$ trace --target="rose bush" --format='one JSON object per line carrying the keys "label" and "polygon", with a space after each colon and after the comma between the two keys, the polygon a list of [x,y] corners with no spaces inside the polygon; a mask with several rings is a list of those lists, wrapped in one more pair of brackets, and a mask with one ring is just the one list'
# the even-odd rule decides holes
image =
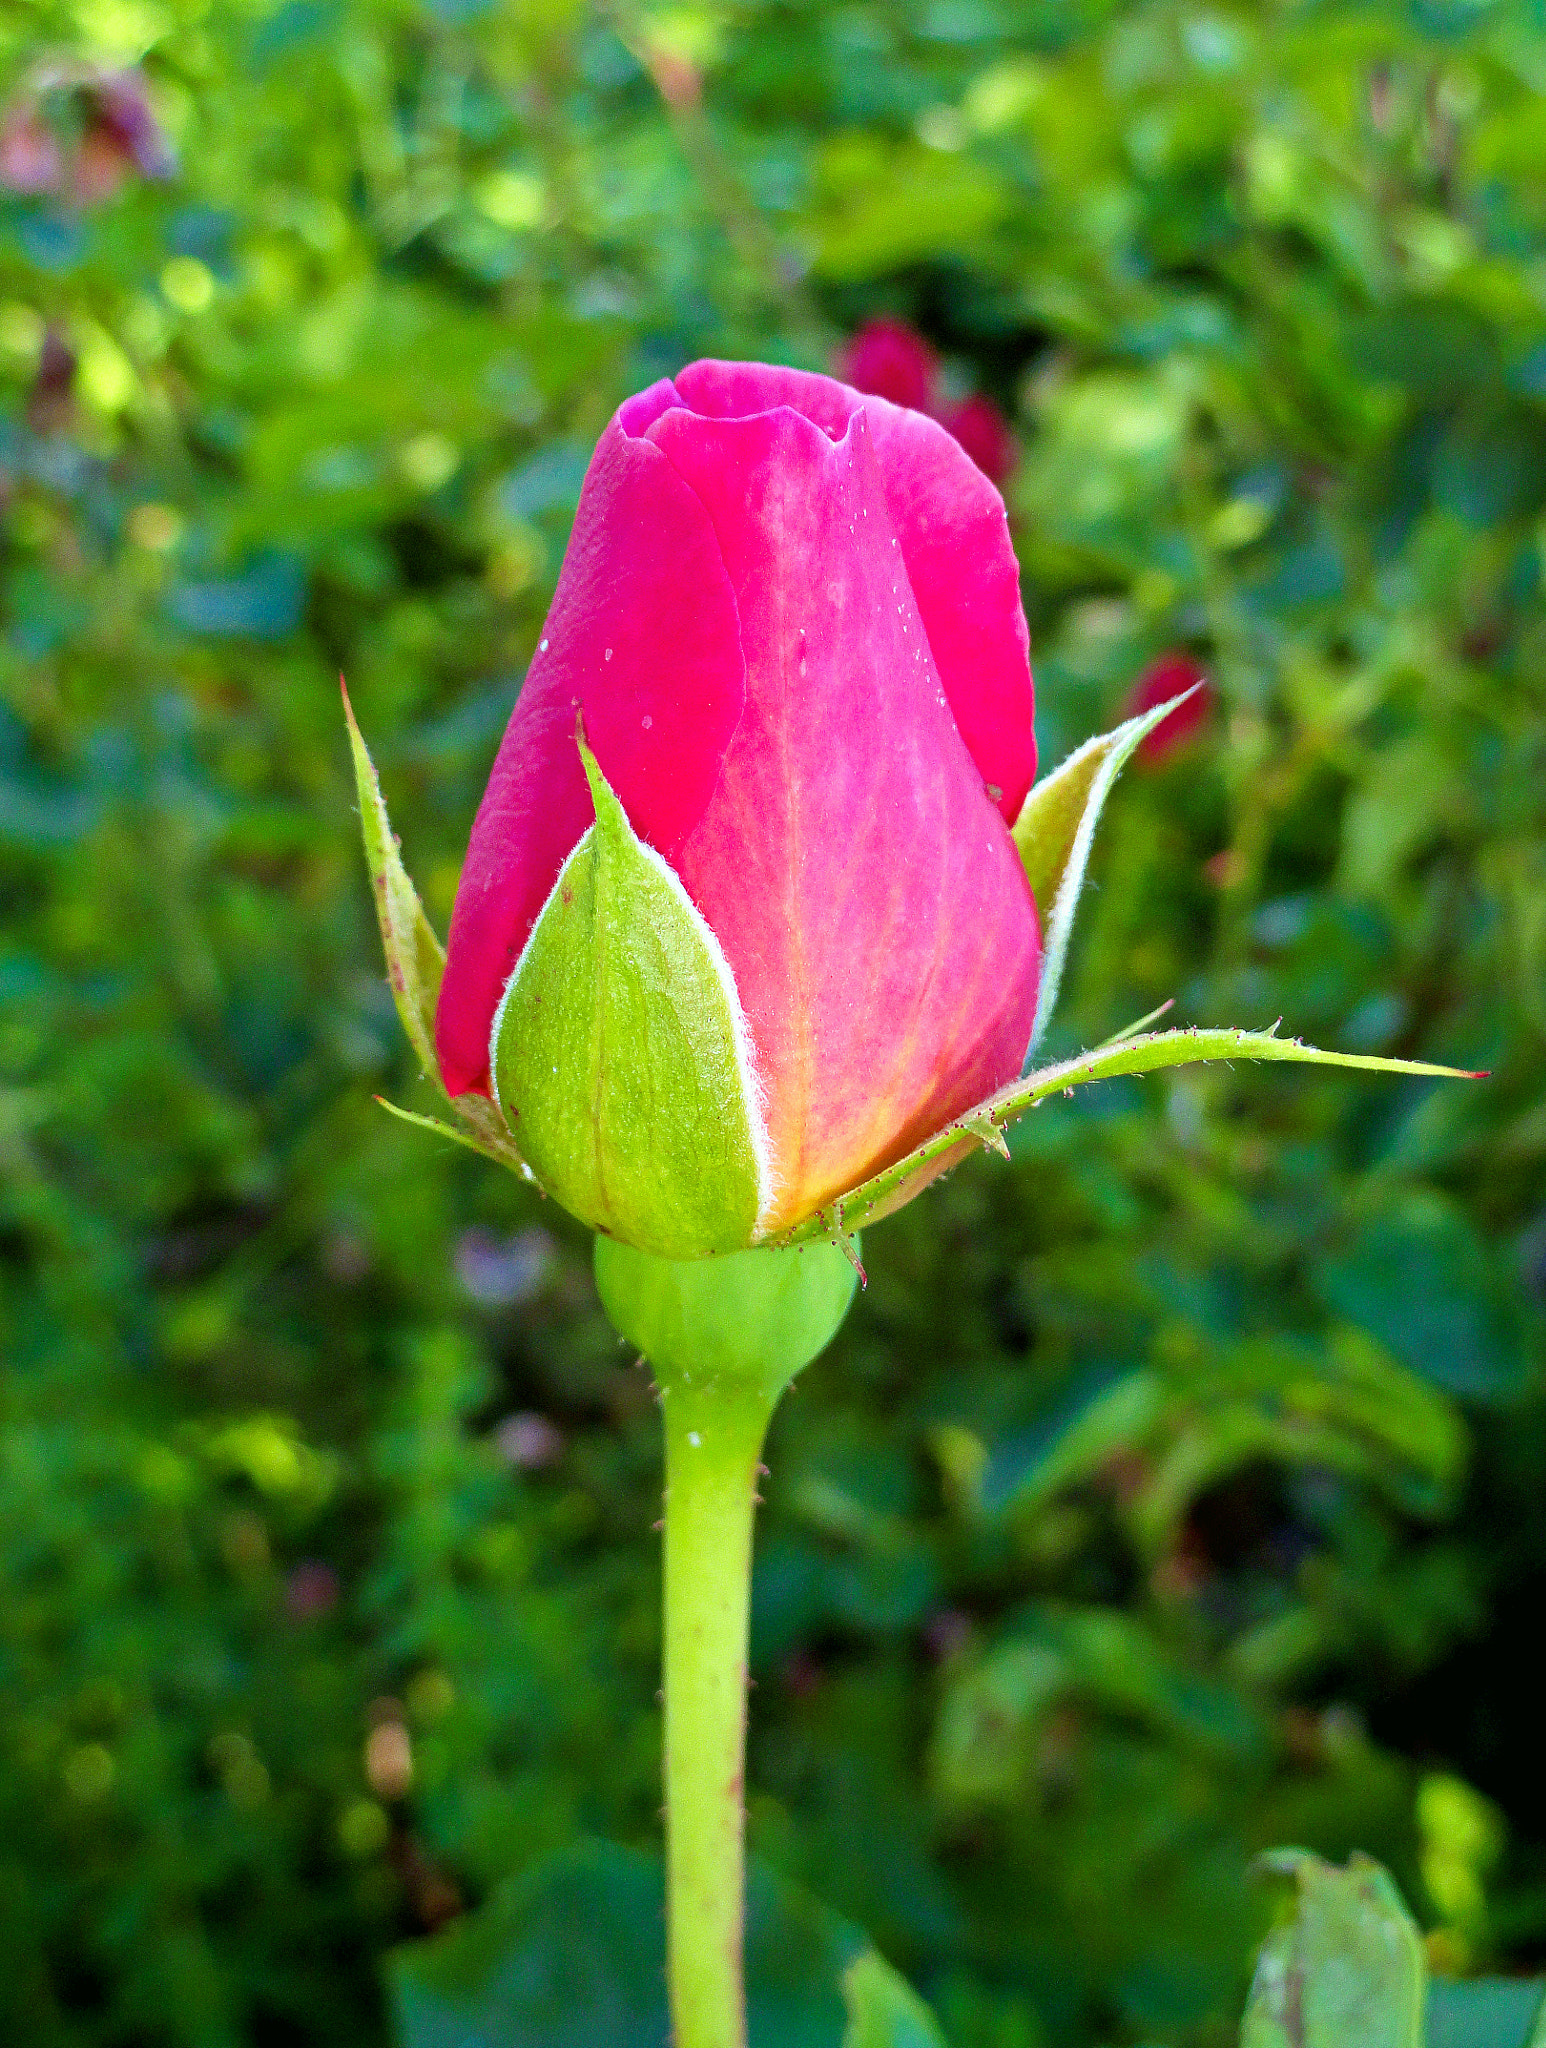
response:
{"label": "rose bush", "polygon": [[751,364],[699,362],[624,403],[595,450],[551,611],[476,820],[455,906],[435,1031],[442,1078],[450,1094],[491,1093],[540,1182],[592,1226],[672,1257],[745,1246],[785,1231],[1020,1073],[1036,1013],[1040,951],[1037,911],[1011,831],[1034,778],[1033,693],[1016,563],[1000,496],[947,432],[928,418],[817,375]]}

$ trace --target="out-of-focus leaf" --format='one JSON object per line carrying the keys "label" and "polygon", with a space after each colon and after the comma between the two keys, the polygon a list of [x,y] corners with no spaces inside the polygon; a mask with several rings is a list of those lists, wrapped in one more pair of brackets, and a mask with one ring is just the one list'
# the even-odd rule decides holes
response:
{"label": "out-of-focus leaf", "polygon": [[509,516],[529,519],[548,512],[575,508],[592,452],[578,443],[557,443],[539,451],[508,476],[499,487],[499,502]]}
{"label": "out-of-focus leaf", "polygon": [[931,2013],[912,1988],[871,1948],[852,1963],[843,1975],[843,1990],[850,2018],[843,2039],[843,2048],[944,2048],[943,2038]]}
{"label": "out-of-focus leaf", "polygon": [[930,1761],[935,1794],[946,1809],[1014,1805],[1026,1796],[1050,1715],[1064,1704],[1164,1732],[1192,1753],[1249,1755],[1262,1749],[1259,1722],[1226,1688],[1198,1677],[1118,1612],[1044,1609],[1030,1613],[1012,1634],[954,1676],[947,1686]]}
{"label": "out-of-focus leaf", "polygon": [[1389,1875],[1368,1857],[1355,1854],[1342,1869],[1302,1851],[1284,1850],[1263,1859],[1263,1868],[1293,1881],[1298,1891],[1292,1918],[1269,1934],[1259,1957],[1241,2035],[1241,2048],[1390,2048],[1422,2048],[1426,1969],[1420,1935]]}
{"label": "out-of-focus leaf", "polygon": [[400,2048],[612,2048],[624,2041],[642,2048],[664,2048],[670,2037],[662,1972],[660,1869],[655,1859],[608,1844],[590,1843],[569,1850],[509,1885],[482,1909],[430,1940],[398,1948],[389,1960],[388,1975]]}
{"label": "out-of-focus leaf", "polygon": [[874,273],[958,247],[987,232],[1004,213],[1006,195],[993,173],[977,161],[914,147],[889,150],[874,136],[848,136],[829,144],[816,175],[822,198],[810,226],[817,244],[817,267],[826,277],[842,279]]}
{"label": "out-of-focus leaf", "polygon": [[262,555],[242,574],[224,579],[186,582],[174,586],[168,596],[168,607],[176,621],[192,633],[217,638],[245,637],[262,640],[282,640],[296,630],[307,596],[304,565],[295,556],[275,551]]}
{"label": "out-of-focus leaf", "polygon": [[985,1512],[1035,1508],[1065,1486],[1083,1481],[1118,1451],[1146,1442],[1163,1411],[1165,1388],[1156,1374],[1142,1371],[1076,1388],[1039,1426],[995,1446],[982,1476],[981,1501]]}
{"label": "out-of-focus leaf", "polygon": [[1348,1248],[1319,1259],[1312,1275],[1317,1293],[1334,1311],[1373,1334],[1415,1373],[1453,1394],[1472,1399],[1507,1400],[1518,1396],[1529,1382],[1530,1365],[1517,1304],[1507,1299],[1487,1252],[1462,1212],[1436,1195],[1409,1196],[1371,1216]]}
{"label": "out-of-focus leaf", "polygon": [[[433,1938],[400,1946],[389,1959],[388,1975],[398,2048],[664,2048],[670,2037],[664,1985],[663,1877],[658,1858],[608,1843],[585,1842],[551,1857],[501,1888],[484,1906]],[[849,2037],[875,2048],[934,2048],[925,2010],[850,1924],[754,1862],[749,1875],[746,1944],[747,2007],[751,2048],[835,2048],[842,2032],[845,2002],[873,2030]]]}
{"label": "out-of-focus leaf", "polygon": [[1539,1980],[1509,1979],[1433,1980],[1428,1990],[1424,2048],[1541,2048],[1546,2042],[1546,1986]]}

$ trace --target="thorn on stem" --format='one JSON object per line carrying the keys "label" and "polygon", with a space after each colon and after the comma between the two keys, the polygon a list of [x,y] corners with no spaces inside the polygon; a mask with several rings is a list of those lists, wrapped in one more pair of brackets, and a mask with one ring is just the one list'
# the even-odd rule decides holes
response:
{"label": "thorn on stem", "polygon": [[979,1139],[985,1150],[993,1150],[1007,1161],[1012,1157],[1002,1128],[990,1112],[969,1116],[963,1120],[964,1128]]}
{"label": "thorn on stem", "polygon": [[842,1202],[834,1202],[830,1222],[823,1215],[822,1220],[827,1222],[827,1236],[843,1253],[858,1275],[861,1289],[867,1289],[867,1274],[854,1248],[853,1240],[843,1229]]}

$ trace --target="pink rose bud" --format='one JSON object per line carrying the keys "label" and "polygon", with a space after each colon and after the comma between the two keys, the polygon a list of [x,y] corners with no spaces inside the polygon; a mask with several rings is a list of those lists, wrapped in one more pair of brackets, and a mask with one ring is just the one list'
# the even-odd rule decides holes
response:
{"label": "pink rose bud", "polygon": [[1037,913],[1011,826],[1036,769],[1027,634],[1002,500],[937,423],[819,375],[706,360],[626,401],[602,436],[589,470],[553,604],[478,813],[456,901],[434,1035],[443,1081],[451,1094],[493,1093],[540,1184],[594,1228],[673,1259],[749,1245],[789,1229],[1019,1074],[1037,1009],[1040,947]]}
{"label": "pink rose bud", "polygon": [[1013,471],[1016,460],[1016,449],[1007,423],[997,406],[986,396],[977,394],[957,403],[938,406],[934,414],[988,478],[994,484],[1002,484]]}
{"label": "pink rose bud", "polygon": [[878,318],[865,324],[851,339],[839,365],[845,381],[860,393],[883,398],[896,405],[919,411],[930,410],[937,369],[936,357],[924,338],[905,322],[888,318]]}
{"label": "pink rose bud", "polygon": [[1196,736],[1210,716],[1215,696],[1204,670],[1187,654],[1175,650],[1157,659],[1141,676],[1130,693],[1124,716],[1135,717],[1192,690],[1196,691],[1169,716],[1159,721],[1138,745],[1139,760],[1153,764],[1161,762]]}

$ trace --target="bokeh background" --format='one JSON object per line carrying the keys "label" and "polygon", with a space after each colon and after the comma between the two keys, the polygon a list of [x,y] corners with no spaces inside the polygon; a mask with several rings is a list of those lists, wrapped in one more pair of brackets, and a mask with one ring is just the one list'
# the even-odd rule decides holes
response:
{"label": "bokeh background", "polygon": [[544,614],[591,442],[621,396],[703,352],[830,365],[868,320],[903,320],[936,351],[939,404],[992,401],[1033,636],[1044,762],[1115,720],[1154,661],[1180,651],[1212,678],[1200,729],[1124,777],[1103,826],[1057,1049],[1091,1043],[1172,996],[1179,1022],[1272,1023],[1331,1045],[1490,1067],[1476,1087],[1223,1067],[1107,1086],[1053,1106],[868,1239],[869,1293],[775,1422],[756,1583],[750,1829],[760,1857],[863,1927],[933,2001],[952,2048],[1229,2042],[1264,1914],[1248,1866],[1271,1843],[1376,1853],[1400,1878],[1441,1971],[1528,1968],[1546,1958],[1546,1803],[1538,1662],[1546,1588],[1546,616],[1546,17],[1538,0],[723,0],[651,9],[543,0],[8,0],[0,31],[0,2037],[33,2048],[376,2048],[391,2036],[381,1959],[587,1835],[647,1848],[657,1839],[658,1430],[648,1386],[596,1307],[583,1233],[499,1171],[392,1121],[372,1094],[427,1108],[384,988],[338,704],[344,670],[430,915],[443,927],[475,801]]}

